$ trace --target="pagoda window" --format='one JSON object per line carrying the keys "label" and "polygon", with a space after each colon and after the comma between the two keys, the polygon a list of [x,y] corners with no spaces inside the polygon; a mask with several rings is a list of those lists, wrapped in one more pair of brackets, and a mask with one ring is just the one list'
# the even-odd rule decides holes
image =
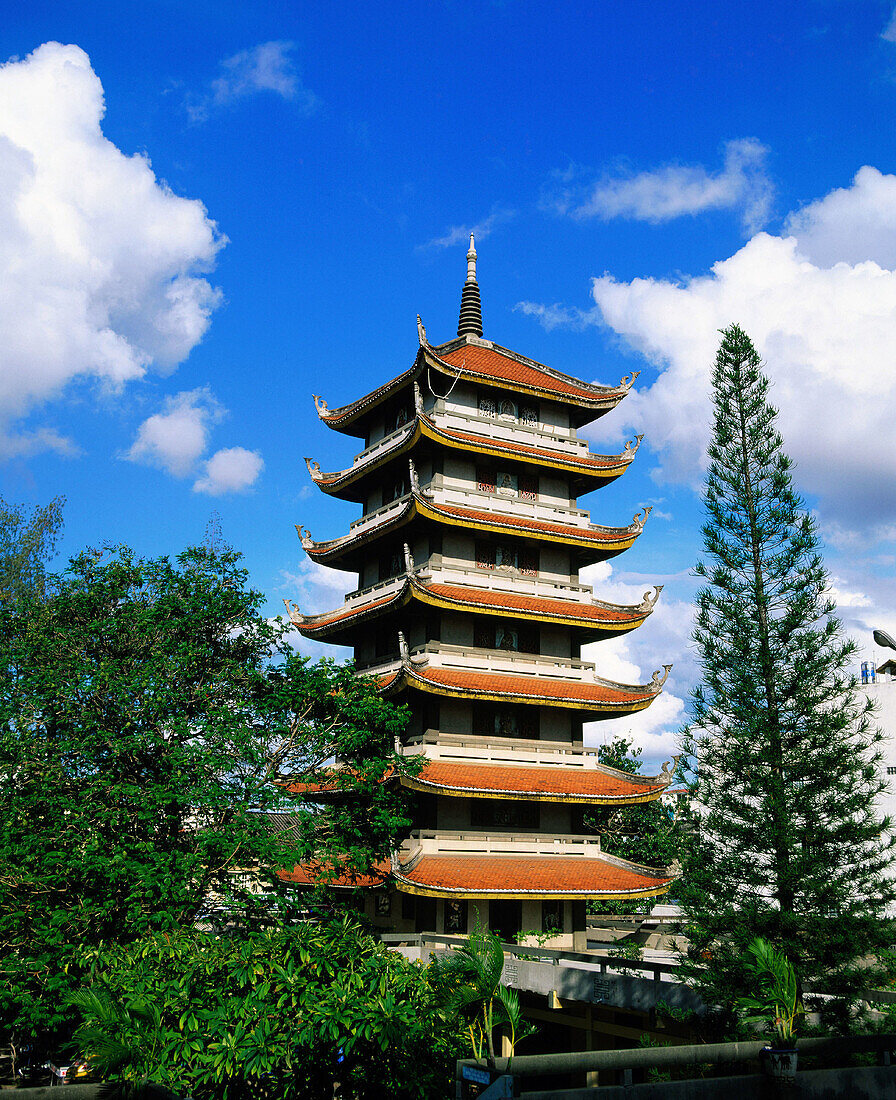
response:
{"label": "pagoda window", "polygon": [[476,564],[477,568],[494,570],[496,567],[496,549],[494,544],[481,540],[476,542]]}
{"label": "pagoda window", "polygon": [[479,492],[492,493],[496,493],[496,475],[494,470],[483,467],[477,468],[477,484]]}
{"label": "pagoda window", "polygon": [[531,500],[537,500],[539,484],[537,475],[520,474],[518,480],[518,492],[520,499]]}
{"label": "pagoda window", "polygon": [[445,934],[456,934],[465,935],[467,931],[468,911],[467,901],[460,899],[445,899]]}
{"label": "pagoda window", "polygon": [[473,735],[483,737],[522,738],[528,740],[539,740],[539,728],[538,713],[529,707],[499,706],[488,704],[473,705]]}
{"label": "pagoda window", "polygon": [[540,827],[540,807],[536,801],[509,799],[472,799],[471,804],[471,826],[487,828],[529,828],[536,829]]}
{"label": "pagoda window", "polygon": [[478,411],[480,416],[491,419],[496,418],[496,404],[493,398],[486,396],[479,396],[478,401]]}
{"label": "pagoda window", "polygon": [[499,416],[501,420],[514,421],[518,418],[515,403],[508,399],[502,399],[499,404]]}
{"label": "pagoda window", "polygon": [[393,550],[382,555],[379,560],[379,582],[386,581],[399,575],[405,571],[405,565],[403,551],[395,547]]}
{"label": "pagoda window", "polygon": [[400,406],[396,413],[394,423],[393,430],[398,430],[408,422],[411,417],[410,415],[410,411],[407,406]]}
{"label": "pagoda window", "polygon": [[560,900],[547,900],[542,902],[542,933],[547,934],[557,934],[563,932],[563,902]]}
{"label": "pagoda window", "polygon": [[539,649],[538,629],[526,623],[499,621],[496,626],[493,620],[481,619],[474,625],[474,645],[478,648],[497,649],[525,653],[537,653]]}
{"label": "pagoda window", "polygon": [[392,908],[392,899],[389,893],[384,892],[375,894],[375,915],[379,917],[387,917],[391,916]]}
{"label": "pagoda window", "polygon": [[539,415],[537,407],[522,405],[519,412],[519,421],[523,424],[534,427],[538,425],[539,421]]}
{"label": "pagoda window", "polygon": [[537,576],[539,564],[538,551],[536,548],[528,547],[524,547],[519,550],[518,557],[518,567],[521,574],[525,576]]}
{"label": "pagoda window", "polygon": [[409,474],[404,474],[390,483],[387,483],[383,492],[383,504],[387,504],[404,496],[410,491],[409,478]]}

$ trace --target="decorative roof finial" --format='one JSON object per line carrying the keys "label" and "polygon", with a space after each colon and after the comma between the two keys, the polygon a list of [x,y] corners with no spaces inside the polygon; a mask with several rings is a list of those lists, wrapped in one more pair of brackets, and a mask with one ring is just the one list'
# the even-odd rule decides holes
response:
{"label": "decorative roof finial", "polygon": [[475,249],[473,232],[470,235],[470,247],[467,256],[467,261],[468,269],[466,283],[476,283],[476,264],[477,254]]}
{"label": "decorative roof finial", "polygon": [[467,275],[462,294],[458,330],[458,337],[472,335],[481,338],[483,333],[482,322],[481,302],[476,273],[476,264],[477,254],[475,250],[473,233],[470,235],[470,248],[467,254]]}

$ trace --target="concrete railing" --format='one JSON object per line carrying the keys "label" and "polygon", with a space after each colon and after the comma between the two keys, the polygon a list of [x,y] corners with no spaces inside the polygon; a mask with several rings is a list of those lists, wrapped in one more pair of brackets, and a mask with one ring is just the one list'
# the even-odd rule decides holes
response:
{"label": "concrete railing", "polygon": [[[515,1056],[509,1064],[514,1077],[530,1079],[560,1074],[597,1074],[608,1071],[621,1072],[625,1088],[631,1088],[634,1071],[698,1065],[732,1066],[756,1061],[768,1044],[764,1041],[592,1051],[552,1054]],[[797,1040],[796,1047],[799,1054],[834,1061],[847,1059],[855,1054],[877,1053],[881,1064],[890,1067],[896,1046],[896,1033],[862,1036],[807,1038]],[[514,1093],[524,1100],[546,1100],[550,1098],[611,1095],[616,1089],[594,1089]],[[466,1059],[457,1061],[456,1080],[458,1084],[457,1096],[461,1096],[460,1084],[464,1066],[484,1066],[483,1062]],[[738,1091],[740,1077],[726,1080],[730,1096],[755,1095],[754,1091]],[[498,1058],[495,1068],[499,1073],[508,1073],[508,1058]],[[664,1088],[674,1089],[673,1085],[663,1082],[654,1094],[662,1097]],[[698,1096],[701,1092],[681,1092],[675,1090],[676,1095]],[[820,1093],[816,1095],[843,1095],[838,1092]]]}
{"label": "concrete railing", "polygon": [[467,854],[485,853],[490,854],[599,857],[601,851],[600,837],[596,835],[559,835],[548,837],[524,833],[488,833],[474,830],[460,831],[435,829],[437,830],[413,830],[405,844],[409,854],[418,850],[426,854],[462,853]]}

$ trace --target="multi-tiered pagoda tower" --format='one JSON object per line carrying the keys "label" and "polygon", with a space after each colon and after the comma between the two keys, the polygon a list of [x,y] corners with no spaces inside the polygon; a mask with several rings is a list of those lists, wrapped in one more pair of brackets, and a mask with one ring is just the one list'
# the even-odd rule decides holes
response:
{"label": "multi-tiered pagoda tower", "polygon": [[644,899],[667,891],[673,871],[643,867],[603,853],[598,836],[583,833],[586,807],[640,803],[661,797],[672,774],[646,779],[601,766],[583,744],[583,722],[626,716],[649,706],[660,691],[669,667],[643,686],[605,680],[581,656],[581,645],[635,629],[651,614],[659,589],[634,607],[599,601],[578,577],[580,568],[628,550],[641,533],[649,508],[622,527],[593,524],[576,500],[625,473],[641,437],[613,457],[591,454],[576,430],[613,409],[627,394],[635,374],[613,387],[586,384],[484,339],[472,236],[457,339],[433,347],[418,317],[419,348],[411,368],[360,399],[335,410],[315,396],[319,417],[329,428],[364,440],[364,449],[345,470],[328,474],[306,459],[312,479],[323,492],[363,504],[363,513],[344,536],[320,543],[300,529],[303,547],[314,562],[359,573],[359,587],[332,613],[312,616],[291,612],[297,627],[309,638],[353,647],[358,674],[376,677],[382,693],[409,703],[413,715],[403,751],[427,756],[419,777],[405,781],[416,793],[415,827],[368,898],[368,914],[381,928],[463,934],[478,916],[506,936],[523,931],[552,933],[551,945],[584,950],[586,899]]}

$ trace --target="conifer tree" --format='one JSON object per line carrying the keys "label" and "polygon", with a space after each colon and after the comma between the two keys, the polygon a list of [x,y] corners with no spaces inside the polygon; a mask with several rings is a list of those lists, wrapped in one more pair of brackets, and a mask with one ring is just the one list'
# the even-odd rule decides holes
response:
{"label": "conifer tree", "polygon": [[888,870],[892,859],[889,821],[878,817],[877,800],[884,786],[879,773],[881,732],[874,725],[871,703],[860,694],[852,668],[856,645],[843,637],[834,609],[814,523],[795,490],[759,356],[747,335],[735,324],[724,330],[713,373],[714,421],[705,491],[704,559],[695,570],[707,582],[698,596],[695,637],[703,672],[684,743],[696,770],[695,805],[700,819],[695,848],[686,861],[681,893],[688,921],[690,972],[715,1002],[729,1005],[750,986],[742,958],[747,944],[759,934],[778,946],[794,964],[802,990],[835,994],[827,1006],[846,1012],[860,990],[873,985],[895,935],[886,914],[896,895]]}

